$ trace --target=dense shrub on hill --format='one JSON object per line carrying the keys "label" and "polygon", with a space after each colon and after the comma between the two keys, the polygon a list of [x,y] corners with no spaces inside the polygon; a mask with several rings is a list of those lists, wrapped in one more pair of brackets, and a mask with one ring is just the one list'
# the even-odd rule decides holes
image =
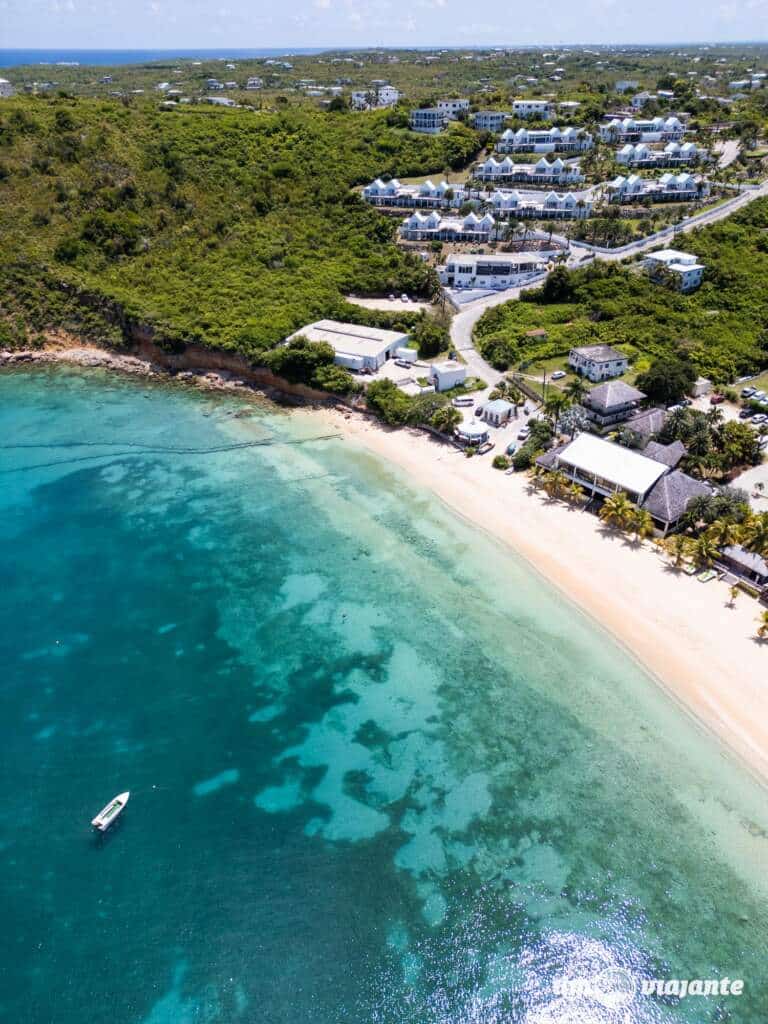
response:
{"label": "dense shrub on hill", "polygon": [[[435,290],[435,274],[418,259],[394,246],[396,222],[365,205],[352,189],[382,173],[404,175],[435,172],[466,163],[477,149],[480,136],[460,124],[438,137],[421,136],[388,123],[386,113],[330,115],[300,108],[274,113],[214,110],[200,106],[162,113],[146,102],[129,105],[92,99],[18,97],[4,102],[0,117],[0,154],[4,171],[0,186],[0,230],[6,260],[0,270],[0,319],[23,315],[37,330],[60,326],[63,305],[68,328],[88,333],[99,319],[110,325],[107,338],[117,332],[132,321],[151,325],[160,341],[187,342],[234,350],[258,361],[284,337],[317,317],[349,315],[345,294],[395,291],[427,296]],[[396,321],[412,326],[405,311]],[[377,322],[388,327],[392,318],[378,316]]]}

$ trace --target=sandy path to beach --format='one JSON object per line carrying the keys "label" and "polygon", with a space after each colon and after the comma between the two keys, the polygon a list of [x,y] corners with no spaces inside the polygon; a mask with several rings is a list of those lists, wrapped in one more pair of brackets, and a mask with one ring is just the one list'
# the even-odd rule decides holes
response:
{"label": "sandy path to beach", "polygon": [[463,454],[416,431],[390,431],[363,417],[323,410],[314,414],[330,422],[335,430],[411,474],[415,484],[430,488],[451,508],[510,546],[627,647],[679,703],[739,755],[763,781],[768,783],[768,644],[756,643],[755,630],[762,606],[743,593],[730,608],[729,587],[717,580],[706,584],[670,568],[650,541],[641,546],[604,528],[595,516],[531,492],[526,474],[509,475],[492,469],[489,457],[464,458]]}

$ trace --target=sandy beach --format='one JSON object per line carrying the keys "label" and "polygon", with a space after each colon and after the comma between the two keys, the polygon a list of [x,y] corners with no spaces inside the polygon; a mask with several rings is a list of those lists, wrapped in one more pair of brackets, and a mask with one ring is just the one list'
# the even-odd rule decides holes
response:
{"label": "sandy beach", "polygon": [[761,604],[742,593],[731,608],[729,589],[722,581],[704,583],[671,568],[650,541],[641,545],[602,526],[597,517],[531,491],[527,474],[506,475],[491,468],[490,456],[470,458],[416,430],[389,430],[362,416],[323,410],[315,414],[357,444],[403,468],[418,485],[428,487],[456,512],[486,530],[520,554],[562,592],[619,640],[655,677],[676,701],[714,734],[768,785],[768,646],[754,639]]}

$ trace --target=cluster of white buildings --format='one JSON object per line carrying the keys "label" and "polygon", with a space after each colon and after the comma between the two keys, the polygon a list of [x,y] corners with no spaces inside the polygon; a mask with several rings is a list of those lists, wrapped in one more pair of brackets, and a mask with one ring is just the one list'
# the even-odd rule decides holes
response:
{"label": "cluster of white buildings", "polygon": [[557,157],[550,163],[544,156],[534,164],[516,164],[509,156],[499,161],[491,156],[477,165],[474,175],[477,179],[484,181],[506,181],[542,185],[559,185],[580,184],[585,180],[577,164],[570,164]]}
{"label": "cluster of white buildings", "polygon": [[616,161],[621,164],[632,166],[658,167],[665,166],[696,163],[707,158],[706,150],[699,149],[695,142],[676,142],[668,142],[663,149],[653,149],[646,143],[640,142],[635,144],[627,143],[616,153]]}
{"label": "cluster of white buildings", "polygon": [[663,117],[659,116],[648,120],[644,120],[627,117],[622,119],[614,118],[606,123],[601,125],[599,130],[601,140],[608,143],[681,141],[685,133],[685,125],[675,116]]}
{"label": "cluster of white buildings", "polygon": [[561,128],[556,126],[549,129],[538,130],[523,128],[505,130],[496,145],[496,150],[503,153],[526,152],[550,153],[555,152],[580,152],[590,149],[593,144],[593,138],[584,128],[570,127]]}
{"label": "cluster of white buildings", "polygon": [[418,185],[404,185],[396,178],[385,181],[379,178],[372,182],[362,190],[363,199],[373,205],[394,208],[439,208],[458,207],[468,200],[479,196],[478,192],[472,192],[460,184],[453,185],[443,180],[436,185],[430,179]]}
{"label": "cluster of white buildings", "polygon": [[404,240],[424,242],[435,241],[485,243],[497,237],[497,221],[490,213],[479,214],[472,211],[464,217],[444,217],[436,211],[432,211],[428,214],[414,213],[403,222],[399,233]]}
{"label": "cluster of white buildings", "polygon": [[0,78],[0,98],[9,98],[13,96],[15,92],[13,85],[6,78]]}
{"label": "cluster of white buildings", "polygon": [[486,192],[459,184],[450,184],[444,180],[435,185],[430,179],[418,185],[403,185],[397,178],[386,181],[376,179],[362,190],[363,199],[372,205],[390,209],[416,209],[439,210],[457,209],[467,202],[491,206],[496,219],[523,218],[548,219],[578,219],[591,216],[592,202],[586,193],[529,191],[501,188]]}
{"label": "cluster of white buildings", "polygon": [[672,249],[665,249],[650,253],[646,256],[643,262],[651,280],[659,282],[671,281],[681,292],[688,292],[694,290],[701,284],[705,268],[698,260],[695,255]]}
{"label": "cluster of white buildings", "polygon": [[400,92],[390,84],[378,82],[372,82],[370,90],[358,91],[352,91],[350,101],[352,108],[357,110],[380,109],[388,108],[396,105],[401,96]]}
{"label": "cluster of white buildings", "polygon": [[695,201],[709,194],[709,183],[701,177],[687,172],[677,174],[666,173],[655,179],[645,179],[636,174],[625,176],[619,176],[605,186],[610,201],[623,203],[645,199],[654,202],[674,201],[683,202]]}
{"label": "cluster of white buildings", "polygon": [[510,189],[497,189],[487,198],[497,219],[527,219],[582,219],[592,214],[592,202],[586,194],[575,194],[571,192],[527,192]]}
{"label": "cluster of white buildings", "polygon": [[486,255],[464,254],[453,254],[447,258],[445,265],[436,268],[441,284],[446,287],[462,289],[466,288],[492,290],[509,288],[531,281],[544,272],[547,266],[546,259],[539,253],[531,252],[503,253]]}

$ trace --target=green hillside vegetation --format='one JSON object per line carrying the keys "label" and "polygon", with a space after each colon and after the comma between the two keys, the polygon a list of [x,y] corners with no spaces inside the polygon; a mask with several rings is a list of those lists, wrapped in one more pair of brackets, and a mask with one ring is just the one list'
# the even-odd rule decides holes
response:
{"label": "green hillside vegetation", "polygon": [[[114,341],[135,324],[150,325],[161,344],[195,343],[237,351],[255,360],[304,323],[325,315],[384,323],[393,319],[345,303],[344,293],[394,291],[430,295],[436,279],[417,257],[399,251],[393,243],[397,223],[368,208],[351,189],[382,173],[421,174],[464,165],[478,148],[478,135],[460,124],[440,137],[421,136],[387,124],[387,114],[334,114],[297,108],[273,114],[196,107],[162,112],[152,105],[48,96],[4,101],[0,110],[0,229],[5,257],[0,272],[0,343],[20,344],[53,327]],[[403,312],[395,323],[410,326],[414,316]]]}
{"label": "green hillside vegetation", "polygon": [[[676,354],[686,357],[700,373],[722,384],[768,365],[768,200],[760,199],[732,217],[685,237],[682,247],[700,257],[707,268],[703,285],[693,294],[683,295],[672,288],[650,282],[639,268],[599,262],[571,273],[563,268],[554,272],[541,288],[524,293],[524,299],[490,308],[479,320],[474,335],[482,353],[498,368],[518,367],[531,361],[565,355],[572,346],[603,343],[617,346],[631,358],[638,373],[646,370],[655,356]],[[547,337],[528,336],[528,332],[543,327]]]}

